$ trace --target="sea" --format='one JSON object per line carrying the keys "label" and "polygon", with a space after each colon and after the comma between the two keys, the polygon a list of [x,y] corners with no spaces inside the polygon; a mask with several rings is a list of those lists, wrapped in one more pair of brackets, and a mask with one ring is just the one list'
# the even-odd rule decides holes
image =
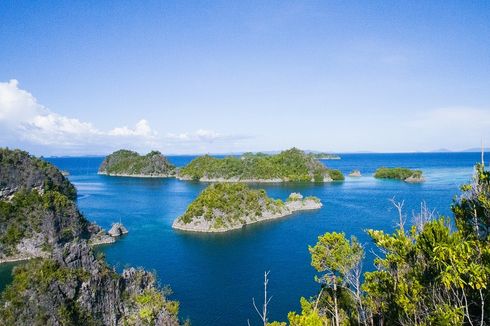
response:
{"label": "sea", "polygon": [[[364,271],[372,270],[376,250],[366,231],[370,229],[393,231],[399,220],[398,213],[391,201],[403,202],[403,214],[408,226],[424,204],[437,216],[452,216],[450,207],[460,194],[460,186],[471,181],[475,163],[480,161],[480,153],[452,153],[343,154],[341,160],[327,160],[321,161],[329,167],[341,170],[347,177],[345,181],[322,184],[304,183],[270,184],[252,185],[258,188],[264,188],[270,197],[286,199],[291,192],[299,192],[306,196],[315,196],[321,199],[323,206],[320,210],[300,212],[278,220],[255,224],[225,234],[192,234],[171,229],[172,223],[208,184],[203,183],[165,179],[114,177],[97,175],[97,170],[104,157],[60,157],[47,159],[59,168],[70,173],[69,178],[78,190],[78,206],[87,219],[108,230],[114,222],[122,222],[130,232],[114,244],[101,246],[95,249],[104,253],[109,264],[119,272],[128,267],[141,267],[156,273],[160,287],[169,285],[173,291],[171,298],[180,301],[180,316],[196,326],[243,325],[260,325],[260,320],[252,304],[253,297],[258,304],[262,304],[264,271],[269,271],[268,293],[272,296],[269,306],[269,320],[286,321],[288,311],[300,310],[299,301],[302,296],[308,298],[317,294],[319,288],[307,246],[316,244],[318,237],[326,232],[344,232],[347,237],[356,237],[365,247]],[[404,167],[423,170],[427,182],[419,184],[409,184],[401,181],[373,179],[373,173],[379,167]],[[11,282],[11,271],[16,264],[0,264],[0,290]],[[193,160],[194,156],[169,156],[169,160],[179,167]],[[360,170],[363,177],[356,178],[347,176],[354,169]]]}

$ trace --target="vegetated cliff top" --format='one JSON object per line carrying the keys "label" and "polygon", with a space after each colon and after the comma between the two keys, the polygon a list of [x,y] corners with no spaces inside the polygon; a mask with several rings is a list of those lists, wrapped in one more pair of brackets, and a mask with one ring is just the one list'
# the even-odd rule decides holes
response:
{"label": "vegetated cliff top", "polygon": [[324,165],[312,156],[296,148],[292,148],[275,155],[271,155],[246,153],[240,157],[228,157],[221,159],[212,157],[208,155],[202,156],[195,159],[179,171],[180,178],[204,181],[224,181],[228,180],[232,181],[259,182],[285,182],[289,181],[316,182],[323,182],[339,180],[344,180],[344,177],[340,171],[326,168]]}
{"label": "vegetated cliff top", "polygon": [[189,231],[206,232],[222,232],[239,228],[245,225],[265,220],[277,218],[289,215],[295,211],[321,208],[321,204],[319,199],[315,197],[311,197],[303,198],[303,196],[295,193],[291,194],[286,203],[279,199],[273,199],[267,196],[265,190],[261,189],[253,189],[243,183],[217,183],[209,186],[191,203],[184,214],[175,220],[173,227],[175,228]]}
{"label": "vegetated cliff top", "polygon": [[413,170],[406,168],[399,168],[401,167],[393,168],[382,167],[377,169],[374,175],[375,178],[386,179],[394,179],[403,180],[407,182],[424,182],[423,174],[421,170]]}
{"label": "vegetated cliff top", "polygon": [[6,148],[0,148],[0,199],[8,197],[20,190],[26,190],[37,189],[43,191],[56,191],[73,200],[76,199],[76,189],[70,182],[55,166],[50,163],[30,155],[26,152],[17,149],[13,150]]}
{"label": "vegetated cliff top", "polygon": [[140,155],[136,152],[122,149],[112,153],[106,157],[99,168],[99,174],[134,176],[151,176],[160,177],[170,176],[175,173],[175,166],[170,163],[159,151],[152,151],[145,155]]}
{"label": "vegetated cliff top", "polygon": [[49,257],[34,259],[15,268],[13,281],[0,295],[0,324],[5,325],[161,325],[178,326],[178,317],[179,303],[168,299],[169,291],[162,291],[157,287],[154,275],[141,269],[128,268],[119,275],[105,263],[103,256],[96,257],[86,242],[74,241],[55,247]]}
{"label": "vegetated cliff top", "polygon": [[120,276],[107,265],[102,257],[96,257],[88,245],[102,230],[97,226],[88,222],[78,211],[74,198],[74,187],[68,180],[58,177],[62,174],[51,165],[33,157],[24,152],[5,149],[1,151],[2,174],[0,176],[0,183],[4,189],[8,189],[8,194],[0,198],[0,262],[5,261],[12,257],[22,259],[37,257],[15,268],[13,281],[0,295],[0,325],[141,325],[146,324],[178,326],[178,303],[167,299],[168,292],[162,291],[156,287],[154,275],[143,270],[127,269]]}

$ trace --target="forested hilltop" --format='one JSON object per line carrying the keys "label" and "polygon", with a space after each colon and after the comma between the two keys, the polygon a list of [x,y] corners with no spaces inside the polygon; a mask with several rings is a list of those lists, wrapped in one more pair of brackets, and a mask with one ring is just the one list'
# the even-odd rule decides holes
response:
{"label": "forested hilltop", "polygon": [[263,221],[275,219],[289,215],[296,211],[318,209],[322,207],[320,200],[315,197],[309,197],[303,198],[302,194],[292,193],[285,203],[279,199],[273,199],[267,196],[266,192],[262,189],[256,190],[242,183],[217,183],[209,186],[190,204],[185,213],[174,221],[173,228],[189,231],[200,232],[224,232],[243,227],[245,225]]}
{"label": "forested hilltop", "polygon": [[0,199],[4,199],[19,191],[35,189],[46,191],[57,191],[72,200],[76,198],[76,189],[60,171],[56,167],[49,163],[36,157],[30,156],[27,152],[19,150],[11,150],[7,148],[0,148]]}
{"label": "forested hilltop", "polygon": [[[392,234],[377,230],[367,231],[377,247],[374,271],[362,273],[362,262],[365,254],[363,245],[355,238],[347,239],[344,233],[332,232],[319,236],[316,245],[309,247],[312,267],[317,271],[316,281],[320,284],[318,294],[310,298],[301,298],[301,312],[290,312],[287,317],[288,322],[268,322],[268,326],[282,326],[371,325],[490,325],[490,173],[478,164],[473,182],[462,187],[463,195],[454,201],[452,208],[454,219],[434,216],[433,212],[423,206],[420,214],[416,215],[412,225],[406,225],[401,203],[393,202],[399,213],[399,227]],[[267,321],[267,308],[260,318]],[[265,307],[269,299],[266,292]],[[267,288],[267,272],[264,283]]]}
{"label": "forested hilltop", "polygon": [[14,268],[14,280],[0,295],[0,325],[178,325],[178,303],[167,299],[168,292],[162,292],[156,285],[155,276],[143,270],[131,268],[126,270],[120,275],[113,271],[105,262],[102,256],[96,257],[88,244],[102,231],[99,227],[88,222],[79,212],[75,202],[75,188],[54,166],[18,150],[1,149],[0,191],[5,195],[0,198],[0,259],[14,257],[31,260]]}
{"label": "forested hilltop", "polygon": [[380,179],[393,179],[402,180],[406,182],[413,183],[419,183],[425,181],[423,174],[421,170],[413,170],[406,168],[394,168],[380,167],[375,172],[374,177]]}
{"label": "forested hilltop", "polygon": [[159,151],[152,151],[145,155],[140,155],[133,151],[123,149],[112,153],[106,157],[99,168],[99,174],[104,174],[114,176],[127,176],[150,177],[169,177],[175,175],[175,166],[170,163]]}
{"label": "forested hilltop", "polygon": [[221,159],[212,157],[208,155],[202,156],[195,159],[179,171],[178,177],[182,179],[201,181],[222,181],[245,182],[318,182],[326,182],[344,180],[344,177],[340,171],[326,168],[323,164],[313,157],[298,149],[293,148],[275,155],[271,155],[246,153],[240,157],[228,157]]}

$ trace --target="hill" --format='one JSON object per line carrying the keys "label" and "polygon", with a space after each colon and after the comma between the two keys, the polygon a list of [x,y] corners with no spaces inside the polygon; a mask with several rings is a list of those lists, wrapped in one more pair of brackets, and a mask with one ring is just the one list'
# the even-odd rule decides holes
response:
{"label": "hill", "polygon": [[321,208],[322,205],[319,199],[315,197],[308,197],[304,199],[302,195],[295,193],[291,194],[286,202],[268,197],[264,189],[259,190],[253,189],[242,183],[217,183],[209,186],[190,204],[185,213],[174,221],[173,227],[180,230],[199,232],[224,232],[240,228],[246,225],[267,220],[275,219],[289,215],[296,211],[316,209]]}
{"label": "hill", "polygon": [[293,148],[274,155],[246,153],[240,157],[228,157],[221,159],[212,157],[208,155],[202,156],[195,159],[179,171],[178,176],[181,179],[201,181],[230,182],[327,182],[340,180],[344,180],[344,177],[340,171],[326,168],[323,164],[313,157],[298,149]]}
{"label": "hill", "polygon": [[175,168],[159,151],[152,151],[145,155],[140,155],[134,151],[124,150],[119,150],[114,152],[106,157],[99,168],[98,173],[113,176],[153,177],[169,177],[175,175]]}

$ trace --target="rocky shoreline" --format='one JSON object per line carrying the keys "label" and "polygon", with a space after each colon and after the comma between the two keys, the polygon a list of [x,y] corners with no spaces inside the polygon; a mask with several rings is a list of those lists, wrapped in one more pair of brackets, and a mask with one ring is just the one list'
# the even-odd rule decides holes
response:
{"label": "rocky shoreline", "polygon": [[[236,182],[243,183],[285,183],[291,181],[279,178],[271,179],[241,179],[237,177],[229,178],[213,178],[203,177],[196,181],[200,182],[215,183],[220,183],[224,182],[231,183],[238,183]],[[185,176],[176,176],[177,179],[183,181],[194,181],[191,177]],[[325,176],[322,182],[332,182],[334,181],[330,176]],[[311,182],[315,182],[312,178]]]}
{"label": "rocky shoreline", "polygon": [[303,199],[303,195],[292,193],[289,198],[295,198],[287,201],[282,209],[278,212],[267,210],[262,212],[262,215],[258,217],[244,216],[241,218],[243,224],[238,224],[220,228],[216,228],[212,227],[213,221],[206,220],[203,215],[196,218],[190,223],[184,223],[177,218],[172,225],[173,228],[181,231],[207,233],[222,233],[243,228],[244,226],[261,222],[273,220],[289,216],[297,212],[320,209],[323,205],[319,200],[311,198]]}
{"label": "rocky shoreline", "polygon": [[115,177],[125,177],[144,178],[171,178],[175,177],[175,175],[169,174],[121,174],[113,173],[101,172],[97,172],[98,175],[112,176]]}

